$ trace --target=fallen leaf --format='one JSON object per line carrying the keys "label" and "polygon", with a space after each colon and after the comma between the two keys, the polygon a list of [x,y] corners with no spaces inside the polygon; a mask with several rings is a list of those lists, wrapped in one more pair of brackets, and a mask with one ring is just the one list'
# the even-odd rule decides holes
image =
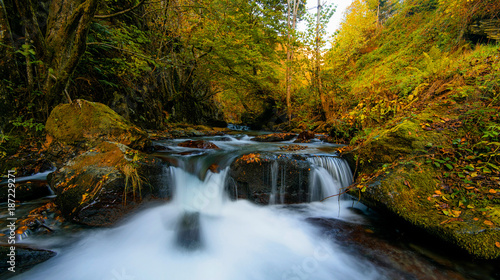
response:
{"label": "fallen leaf", "polygon": [[480,218],[475,218],[477,217],[473,218],[474,221],[478,221],[479,219]]}
{"label": "fallen leaf", "polygon": [[461,213],[461,211],[452,210],[453,216],[455,217],[459,217],[459,216]]}
{"label": "fallen leaf", "polygon": [[497,248],[500,248],[500,242],[496,242],[495,245]]}
{"label": "fallen leaf", "polygon": [[491,221],[487,220],[485,220],[484,223],[485,224],[489,226],[493,226],[493,223]]}
{"label": "fallen leaf", "polygon": [[440,190],[436,190],[435,192],[436,194],[441,195],[442,194]]}
{"label": "fallen leaf", "polygon": [[489,193],[494,194],[498,193],[497,192],[496,190],[492,189],[491,190],[490,188]]}

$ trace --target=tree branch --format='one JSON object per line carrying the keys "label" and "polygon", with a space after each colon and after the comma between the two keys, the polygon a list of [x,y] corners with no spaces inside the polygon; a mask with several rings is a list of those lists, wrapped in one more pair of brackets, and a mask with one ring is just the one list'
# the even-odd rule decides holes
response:
{"label": "tree branch", "polygon": [[94,15],[94,18],[104,19],[109,18],[123,14],[133,10],[137,8],[145,2],[147,0],[141,0],[138,4],[128,9],[122,10],[122,11],[107,15]]}

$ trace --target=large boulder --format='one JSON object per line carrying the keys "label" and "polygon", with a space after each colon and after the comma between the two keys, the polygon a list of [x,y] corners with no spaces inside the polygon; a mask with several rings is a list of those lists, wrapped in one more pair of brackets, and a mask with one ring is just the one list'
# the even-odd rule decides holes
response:
{"label": "large boulder", "polygon": [[161,160],[131,149],[122,144],[111,142],[101,142],[97,146],[67,162],[65,166],[53,173],[50,179],[51,185],[57,194],[56,203],[64,216],[71,221],[93,226],[108,226],[113,224],[139,205],[144,200],[155,198],[167,198],[171,195],[168,186],[164,184],[164,174]]}
{"label": "large boulder", "polygon": [[87,101],[79,99],[70,104],[61,104],[55,107],[48,119],[45,127],[49,138],[51,137],[66,144],[75,144],[81,142],[86,142],[111,141],[123,144],[135,149],[143,149],[150,146],[151,142],[147,133],[129,122],[106,105],[100,103]]}
{"label": "large boulder", "polygon": [[271,203],[296,203],[307,202],[309,197],[309,174],[311,167],[311,163],[302,155],[261,153],[259,154],[250,153],[241,156],[234,160],[230,167],[230,180],[226,188],[231,197],[235,199],[247,199],[259,204],[269,204],[273,189],[275,192],[274,199]]}
{"label": "large boulder", "polygon": [[[416,166],[410,165],[399,166],[392,170],[391,169],[363,184],[367,186],[361,193],[356,192],[356,196],[361,194],[361,198],[364,203],[377,209],[395,214],[404,220],[417,227],[423,229],[431,234],[459,247],[471,254],[481,258],[491,259],[500,257],[500,214],[496,217],[490,214],[487,218],[474,209],[469,209],[465,206],[459,210],[453,210],[452,195],[446,193],[440,188],[439,174],[430,166],[423,165]],[[496,211],[500,213],[498,206]],[[490,223],[484,223],[487,219]]]}
{"label": "large boulder", "polygon": [[[357,188],[351,193],[361,198],[362,202],[375,208],[387,211],[399,217],[413,225],[449,243],[459,247],[476,257],[490,259],[500,257],[500,208],[498,204],[500,193],[493,188],[487,178],[477,184],[472,182],[479,180],[480,175],[471,175],[460,162],[464,157],[454,153],[452,141],[466,133],[460,130],[460,120],[447,118],[434,122],[432,126],[426,124],[428,117],[423,117],[422,125],[410,120],[405,120],[391,127],[372,132],[366,140],[352,151],[358,163],[359,174]],[[446,176],[456,176],[452,174],[460,174],[463,178],[457,176],[457,181],[446,181]],[[452,165],[451,158],[457,157],[457,164]],[[446,157],[440,158],[439,153],[443,153],[447,152]],[[488,203],[487,207],[476,207]],[[449,164],[444,160],[450,160]]]}

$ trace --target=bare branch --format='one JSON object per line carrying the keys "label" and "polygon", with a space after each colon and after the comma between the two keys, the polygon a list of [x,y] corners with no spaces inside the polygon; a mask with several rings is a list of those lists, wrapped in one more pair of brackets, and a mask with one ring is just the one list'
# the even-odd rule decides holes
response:
{"label": "bare branch", "polygon": [[122,10],[122,11],[107,15],[94,15],[94,18],[104,19],[109,18],[123,14],[133,10],[137,8],[145,2],[147,0],[141,0],[138,4],[128,9]]}

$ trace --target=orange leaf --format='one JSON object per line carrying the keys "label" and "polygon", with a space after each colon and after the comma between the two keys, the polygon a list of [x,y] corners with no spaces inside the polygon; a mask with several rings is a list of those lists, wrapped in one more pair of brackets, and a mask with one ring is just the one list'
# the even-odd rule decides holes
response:
{"label": "orange leaf", "polygon": [[495,245],[496,247],[500,248],[500,242],[496,242]]}
{"label": "orange leaf", "polygon": [[436,190],[435,192],[436,194],[441,195],[442,194],[440,190]]}
{"label": "orange leaf", "polygon": [[478,221],[479,219],[480,218],[475,218],[477,217],[473,218],[474,221]]}
{"label": "orange leaf", "polygon": [[484,223],[485,224],[489,226],[493,226],[493,223],[491,221],[487,220],[485,220]]}
{"label": "orange leaf", "polygon": [[492,189],[491,190],[490,188],[489,193],[494,194],[498,193],[497,192],[496,190]]}

